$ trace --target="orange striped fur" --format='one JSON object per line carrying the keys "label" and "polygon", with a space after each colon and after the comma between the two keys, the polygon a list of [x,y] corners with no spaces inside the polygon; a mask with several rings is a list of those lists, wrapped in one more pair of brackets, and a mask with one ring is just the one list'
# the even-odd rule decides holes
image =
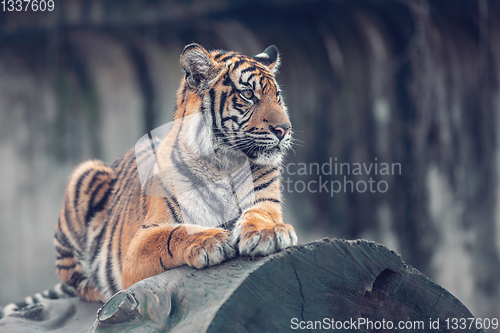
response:
{"label": "orange striped fur", "polygon": [[[291,125],[275,77],[279,62],[279,54],[274,45],[252,58],[235,52],[214,51],[210,53],[196,43],[184,48],[180,61],[185,73],[179,88],[173,127],[156,145],[153,175],[146,184],[142,184],[137,170],[152,163],[146,149],[131,150],[109,166],[99,161],[89,161],[79,165],[70,178],[55,235],[58,274],[63,282],[73,287],[80,298],[89,301],[104,301],[117,292],[143,279],[182,265],[200,268],[218,264],[239,254],[248,256],[267,255],[296,244],[297,240],[293,227],[283,223],[281,208],[280,171],[283,154],[291,146]],[[221,180],[221,175],[233,175],[230,186],[211,186]],[[236,217],[227,222],[216,211],[222,206],[231,214]],[[246,179],[241,165],[249,165],[250,192],[243,185]],[[148,195],[155,187],[162,195]],[[204,155],[207,149],[212,151],[212,155]],[[196,182],[207,185],[198,188]]]}

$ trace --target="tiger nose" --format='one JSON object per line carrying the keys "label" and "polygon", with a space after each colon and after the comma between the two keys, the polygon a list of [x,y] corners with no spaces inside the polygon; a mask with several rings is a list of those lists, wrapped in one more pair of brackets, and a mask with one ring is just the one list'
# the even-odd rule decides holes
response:
{"label": "tiger nose", "polygon": [[270,125],[269,128],[270,132],[272,133],[281,141],[285,136],[287,134],[291,131],[291,125],[289,124],[282,124],[274,126]]}

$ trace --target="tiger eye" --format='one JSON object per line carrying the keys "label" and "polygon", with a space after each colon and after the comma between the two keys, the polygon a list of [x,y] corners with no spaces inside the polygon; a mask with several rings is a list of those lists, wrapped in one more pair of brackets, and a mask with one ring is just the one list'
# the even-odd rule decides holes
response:
{"label": "tiger eye", "polygon": [[245,90],[240,93],[241,96],[246,99],[251,100],[253,98],[254,94],[252,90],[248,89],[249,90]]}

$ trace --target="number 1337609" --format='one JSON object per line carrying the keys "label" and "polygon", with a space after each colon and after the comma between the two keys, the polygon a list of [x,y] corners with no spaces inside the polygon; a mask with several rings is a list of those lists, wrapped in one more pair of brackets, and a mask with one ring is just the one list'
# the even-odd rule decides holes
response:
{"label": "number 1337609", "polygon": [[2,0],[0,3],[0,10],[7,12],[26,12],[31,11],[36,12],[53,11],[55,6],[54,0]]}

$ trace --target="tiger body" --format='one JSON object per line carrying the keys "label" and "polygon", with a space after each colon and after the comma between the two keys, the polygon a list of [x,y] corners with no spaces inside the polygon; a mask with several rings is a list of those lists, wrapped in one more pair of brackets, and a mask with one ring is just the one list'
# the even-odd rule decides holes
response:
{"label": "tiger body", "polygon": [[[201,268],[218,264],[239,254],[250,256],[267,255],[296,244],[297,240],[293,227],[283,223],[280,186],[280,167],[283,155],[291,143],[291,125],[274,76],[279,63],[279,56],[275,47],[270,47],[257,56],[249,57],[233,52],[215,51],[209,52],[195,43],[184,48],[180,62],[186,74],[179,87],[173,124],[168,133],[154,143],[154,155],[148,154],[148,145],[138,145],[109,166],[100,161],[87,161],[76,168],[68,183],[55,235],[57,271],[62,282],[72,287],[80,298],[87,301],[105,301],[115,293],[143,279],[175,267],[186,265]],[[151,166],[147,183],[142,183],[139,175],[144,165]]]}

